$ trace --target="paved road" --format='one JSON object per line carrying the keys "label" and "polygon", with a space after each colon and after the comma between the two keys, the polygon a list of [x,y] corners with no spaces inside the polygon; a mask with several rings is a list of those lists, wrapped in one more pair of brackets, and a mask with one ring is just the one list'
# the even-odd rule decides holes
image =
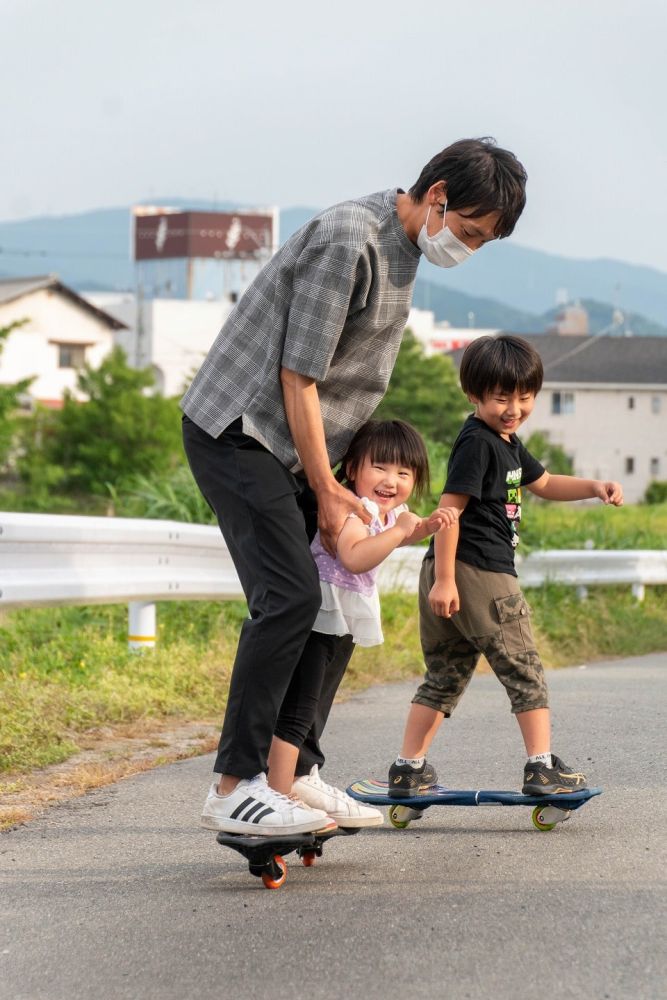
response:
{"label": "paved road", "polygon": [[[405,832],[385,827],[332,842],[314,869],[292,864],[284,888],[271,893],[249,875],[242,860],[195,826],[212,758],[199,758],[144,774],[50,811],[44,818],[0,838],[0,997],[15,1000],[200,1000],[251,997],[261,1000],[333,1000],[398,996],[460,1000],[562,998],[654,1000],[667,995],[664,938],[665,829],[667,825],[664,757],[667,654],[550,673],[557,753],[590,772],[606,793],[550,834],[532,830],[529,809],[434,809]],[[517,787],[523,764],[516,728],[499,685],[491,676],[476,676],[455,718],[442,730],[433,758],[445,782],[455,787]],[[412,684],[375,689],[335,708],[328,737],[330,780],[345,781],[372,771],[381,774],[397,747]]]}

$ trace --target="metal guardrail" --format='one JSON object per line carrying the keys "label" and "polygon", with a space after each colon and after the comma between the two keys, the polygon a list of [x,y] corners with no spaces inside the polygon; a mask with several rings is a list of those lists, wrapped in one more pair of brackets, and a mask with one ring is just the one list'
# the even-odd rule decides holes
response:
{"label": "metal guardrail", "polygon": [[[244,597],[231,557],[217,527],[181,523],[173,521],[11,513],[0,512],[0,609],[31,606],[128,602],[129,608],[129,644],[137,649],[155,644],[155,602],[166,600],[217,600]],[[643,600],[645,584],[667,584],[667,553],[660,551],[595,551],[568,550],[531,553],[517,564],[522,585],[530,588],[551,580],[576,586],[581,597],[592,584],[630,584],[636,597]],[[418,546],[395,550],[381,567],[378,581],[381,592],[403,590],[415,593],[424,549]]]}
{"label": "metal guardrail", "polygon": [[607,584],[630,585],[634,596],[640,601],[644,599],[646,585],[667,585],[667,550],[548,550],[534,552],[517,562],[517,568],[522,585],[527,588],[540,586],[549,581],[575,586],[580,597],[585,599],[589,586]]}

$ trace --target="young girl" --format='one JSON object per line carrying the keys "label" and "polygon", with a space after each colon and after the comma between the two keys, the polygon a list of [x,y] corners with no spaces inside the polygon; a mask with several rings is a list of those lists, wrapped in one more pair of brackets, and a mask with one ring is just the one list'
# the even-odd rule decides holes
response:
{"label": "young girl", "polygon": [[382,813],[351,799],[342,791],[321,781],[319,770],[324,761],[319,743],[330,709],[355,645],[371,646],[383,643],[376,580],[380,565],[399,545],[412,544],[455,522],[459,512],[454,508],[438,508],[426,519],[410,512],[405,503],[413,493],[422,495],[429,482],[428,459],[424,443],[417,431],[402,421],[366,422],[351,440],[337,477],[359,496],[373,520],[367,526],[356,515],[350,514],[338,538],[335,559],[326,552],[317,533],[310,547],[319,571],[322,599],[321,609],[282,704],[269,757],[270,786],[285,794],[291,793],[311,808],[322,809],[341,826],[356,827],[382,823]]}

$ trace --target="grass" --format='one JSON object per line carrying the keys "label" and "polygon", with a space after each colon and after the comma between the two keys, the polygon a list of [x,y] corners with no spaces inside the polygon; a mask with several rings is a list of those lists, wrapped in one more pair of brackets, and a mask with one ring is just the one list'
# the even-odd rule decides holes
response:
{"label": "grass", "polygon": [[[126,609],[120,606],[28,609],[6,614],[0,623],[0,643],[4,650],[0,671],[0,770],[11,784],[26,771],[66,760],[86,744],[86,736],[95,728],[170,720],[221,720],[238,631],[246,612],[243,602],[166,602],[158,606],[158,648],[142,654],[128,652]],[[578,602],[572,588],[553,586],[527,591],[543,660],[548,667],[667,649],[667,587],[647,588],[645,602],[637,605],[627,588],[592,588],[587,602]],[[372,684],[415,677],[422,671],[415,597],[396,593],[383,598],[385,645],[356,651],[344,683],[344,691],[358,690]]]}
{"label": "grass", "polygon": [[0,626],[0,643],[4,650],[0,674],[0,701],[5,708],[0,719],[0,771],[20,771],[65,760],[79,748],[78,738],[90,728],[145,719],[221,717],[237,633],[246,610],[241,602],[218,604],[192,602],[160,605],[158,625],[159,647],[145,656],[127,651],[127,610],[122,606],[28,609],[6,615]]}
{"label": "grass", "polygon": [[524,515],[521,524],[521,551],[526,552],[533,549],[579,549],[583,548],[610,549],[664,549],[667,534],[667,504],[653,505],[632,505],[614,508],[598,503],[576,505],[564,503],[552,503],[530,500],[525,506]]}
{"label": "grass", "polygon": [[[238,632],[246,612],[244,603],[166,602],[158,606],[158,648],[142,655],[127,651],[127,609],[123,606],[42,608],[17,611],[0,616],[0,772],[10,784],[32,769],[67,760],[90,741],[90,732],[101,727],[158,726],[169,720],[219,721],[222,716]],[[644,604],[635,603],[628,587],[591,588],[587,602],[579,603],[572,588],[553,586],[527,591],[544,664],[558,666],[616,656],[637,655],[667,648],[667,588],[647,587]],[[538,548],[663,548],[667,530],[667,504],[613,509],[598,505],[528,503],[522,525],[522,551]],[[383,597],[385,645],[356,651],[344,683],[344,691],[357,690],[375,683],[416,677],[421,671],[416,601],[412,596],[395,594]]]}

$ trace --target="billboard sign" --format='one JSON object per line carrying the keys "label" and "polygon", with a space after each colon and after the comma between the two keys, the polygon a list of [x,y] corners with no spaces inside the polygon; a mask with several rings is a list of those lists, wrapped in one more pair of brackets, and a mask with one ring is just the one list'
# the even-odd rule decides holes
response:
{"label": "billboard sign", "polygon": [[235,212],[181,211],[168,208],[138,206],[133,209],[134,260],[155,260],[172,258],[265,259],[273,252],[276,242],[274,229],[275,217],[274,212]]}

